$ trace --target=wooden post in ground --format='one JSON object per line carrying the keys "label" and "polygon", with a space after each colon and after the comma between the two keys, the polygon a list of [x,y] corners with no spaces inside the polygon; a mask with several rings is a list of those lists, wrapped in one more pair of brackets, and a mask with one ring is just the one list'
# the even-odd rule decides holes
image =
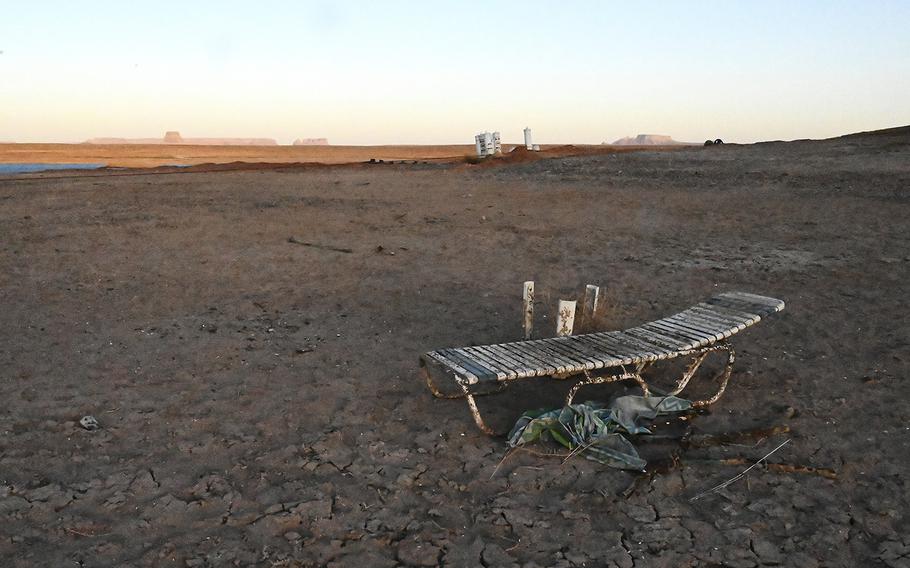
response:
{"label": "wooden post in ground", "polygon": [[533,328],[534,304],[534,281],[526,281],[523,285],[523,323],[524,339],[528,341],[531,337]]}
{"label": "wooden post in ground", "polygon": [[576,301],[572,301],[560,300],[557,321],[557,336],[567,336],[572,335],[574,324],[576,305]]}
{"label": "wooden post in ground", "polygon": [[582,331],[586,333],[594,330],[594,322],[599,296],[599,287],[594,285],[586,285],[582,316]]}

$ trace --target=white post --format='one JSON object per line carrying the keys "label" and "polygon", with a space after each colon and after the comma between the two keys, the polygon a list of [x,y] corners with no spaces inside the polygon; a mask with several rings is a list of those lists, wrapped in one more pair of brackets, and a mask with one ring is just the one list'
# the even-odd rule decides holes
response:
{"label": "white post", "polygon": [[583,331],[588,332],[592,331],[599,297],[599,287],[594,285],[586,285],[583,308],[582,323]]}
{"label": "white post", "polygon": [[576,308],[576,301],[571,301],[559,300],[559,310],[557,320],[557,336],[567,336],[572,335]]}
{"label": "white post", "polygon": [[525,127],[523,133],[524,131],[524,138],[525,146],[527,150],[533,150],[533,146],[532,139],[531,130],[529,127]]}
{"label": "white post", "polygon": [[523,320],[524,340],[530,340],[533,328],[534,302],[534,281],[526,281],[523,285]]}

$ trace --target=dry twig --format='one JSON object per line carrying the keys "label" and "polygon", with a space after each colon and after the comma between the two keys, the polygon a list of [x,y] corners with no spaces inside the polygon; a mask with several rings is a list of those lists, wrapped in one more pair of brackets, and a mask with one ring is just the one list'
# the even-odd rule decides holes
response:
{"label": "dry twig", "polygon": [[691,503],[707,495],[725,488],[735,482],[744,477],[749,472],[792,440],[788,438],[763,457],[734,477],[714,487],[689,499]]}

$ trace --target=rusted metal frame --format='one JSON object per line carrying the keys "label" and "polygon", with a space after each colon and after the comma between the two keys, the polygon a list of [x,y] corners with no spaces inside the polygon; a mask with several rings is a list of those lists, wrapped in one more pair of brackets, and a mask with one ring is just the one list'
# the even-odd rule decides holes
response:
{"label": "rusted metal frame", "polygon": [[683,390],[684,390],[699,368],[705,359],[712,350],[710,347],[705,349],[702,349],[700,353],[694,354],[691,362],[672,390],[666,394],[669,396],[676,396]]}
{"label": "rusted metal frame", "polygon": [[725,342],[714,346],[718,350],[722,350],[727,351],[728,359],[724,369],[720,374],[721,382],[719,389],[713,396],[707,399],[696,401],[692,403],[692,408],[701,408],[709,406],[719,400],[724,393],[730,379],[735,359],[735,352],[732,346]]}
{"label": "rusted metal frame", "polygon": [[641,373],[648,363],[643,362],[636,365],[634,371],[628,371],[624,365],[620,366],[621,372],[617,374],[611,374],[594,376],[588,371],[583,372],[584,378],[579,381],[571,388],[567,394],[565,402],[566,406],[571,405],[573,400],[579,389],[583,386],[595,384],[602,384],[625,380],[635,380],[641,387],[645,396],[649,396],[648,386],[641,376]]}
{"label": "rusted metal frame", "polygon": [[723,371],[718,375],[721,379],[721,384],[718,390],[712,397],[692,403],[693,408],[706,407],[716,402],[723,394],[731,377],[733,365],[735,361],[735,351],[729,343],[725,341],[713,345],[681,353],[681,356],[693,357],[692,361],[671,391],[666,394],[670,396],[676,396],[686,387],[709,354],[716,351],[727,351],[728,359]]}
{"label": "rusted metal frame", "polygon": [[471,413],[474,420],[479,429],[490,436],[498,435],[496,431],[486,424],[481,415],[473,395],[466,384],[460,383],[462,389]]}

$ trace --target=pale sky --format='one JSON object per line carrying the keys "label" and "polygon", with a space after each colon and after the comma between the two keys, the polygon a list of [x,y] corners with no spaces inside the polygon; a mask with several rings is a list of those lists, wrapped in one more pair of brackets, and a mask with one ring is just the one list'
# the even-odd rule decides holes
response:
{"label": "pale sky", "polygon": [[472,143],[477,131],[501,130],[504,141],[520,141],[523,126],[531,126],[538,143],[598,143],[641,133],[666,134],[687,142],[719,137],[729,141],[811,138],[910,124],[910,1],[742,1],[708,2],[508,1],[180,1],[134,2],[3,0],[0,16],[0,141],[79,142],[95,136],[159,137],[167,130],[179,130],[184,137],[272,137],[285,144],[299,137],[327,137],[334,144]]}

